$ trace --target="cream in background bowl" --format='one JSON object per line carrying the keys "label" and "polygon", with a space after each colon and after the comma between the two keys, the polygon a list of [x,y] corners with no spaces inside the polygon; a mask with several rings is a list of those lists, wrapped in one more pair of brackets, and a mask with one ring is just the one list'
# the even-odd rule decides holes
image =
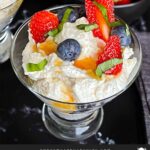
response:
{"label": "cream in background bowl", "polygon": [[2,31],[8,24],[9,26],[9,24],[12,20],[15,14],[19,8],[21,4],[23,1],[24,0],[0,0],[0,31]]}

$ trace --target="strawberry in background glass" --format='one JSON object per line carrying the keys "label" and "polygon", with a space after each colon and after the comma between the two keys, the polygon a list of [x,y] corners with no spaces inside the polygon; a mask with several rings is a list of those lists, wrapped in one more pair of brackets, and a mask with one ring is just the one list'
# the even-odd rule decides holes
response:
{"label": "strawberry in background glass", "polygon": [[115,5],[120,5],[127,4],[131,3],[132,0],[114,0]]}

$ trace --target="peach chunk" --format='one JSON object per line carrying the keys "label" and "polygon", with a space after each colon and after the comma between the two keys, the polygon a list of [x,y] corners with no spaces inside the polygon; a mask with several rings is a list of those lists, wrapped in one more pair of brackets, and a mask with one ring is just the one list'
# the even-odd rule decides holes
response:
{"label": "peach chunk", "polygon": [[96,60],[95,59],[91,57],[86,57],[88,58],[85,58],[81,60],[76,60],[74,63],[75,66],[81,69],[90,70],[95,70],[97,66],[96,65]]}
{"label": "peach chunk", "polygon": [[57,44],[52,40],[47,40],[44,42],[39,44],[38,48],[39,52],[45,55],[49,55],[54,52],[56,52],[57,48]]}

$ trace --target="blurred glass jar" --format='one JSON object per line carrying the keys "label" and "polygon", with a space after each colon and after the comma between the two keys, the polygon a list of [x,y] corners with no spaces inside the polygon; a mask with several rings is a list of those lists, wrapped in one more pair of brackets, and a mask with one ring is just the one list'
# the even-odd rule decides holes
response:
{"label": "blurred glass jar", "polygon": [[6,61],[6,59],[7,61],[10,55],[10,51],[12,42],[12,38],[13,36],[9,29],[9,25],[13,19],[13,18],[23,1],[24,0],[0,0],[0,63],[2,63]]}

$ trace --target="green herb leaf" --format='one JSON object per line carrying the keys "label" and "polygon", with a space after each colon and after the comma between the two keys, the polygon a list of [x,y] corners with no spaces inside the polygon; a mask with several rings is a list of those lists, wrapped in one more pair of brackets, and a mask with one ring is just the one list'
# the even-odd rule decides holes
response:
{"label": "green herb leaf", "polygon": [[61,22],[58,27],[60,33],[61,30],[62,31],[64,23],[68,22],[69,17],[73,9],[71,8],[67,8],[65,12],[64,11],[64,15],[61,21]]}
{"label": "green herb leaf", "polygon": [[59,32],[58,29],[55,29],[50,31],[46,34],[49,36],[55,37],[58,33]]}
{"label": "green herb leaf", "polygon": [[101,74],[108,70],[119,64],[120,64],[124,61],[121,59],[113,58],[115,59],[111,59],[98,65],[97,69],[96,70],[96,75],[101,77],[103,75]]}
{"label": "green herb leaf", "polygon": [[85,30],[83,31],[88,32],[98,28],[98,25],[96,24],[79,24],[81,25],[77,25],[77,28],[80,30]]}
{"label": "green herb leaf", "polygon": [[104,17],[107,23],[109,22],[108,19],[107,10],[103,5],[99,3],[94,0],[93,3],[99,8],[102,13],[102,14]]}
{"label": "green herb leaf", "polygon": [[80,30],[85,30],[85,26],[89,25],[87,24],[82,24],[75,26]]}
{"label": "green herb leaf", "polygon": [[45,59],[43,60],[37,64],[30,63],[29,62],[26,66],[28,72],[40,71],[44,69],[44,68],[47,64],[47,60]]}
{"label": "green herb leaf", "polygon": [[96,75],[100,77],[101,77],[103,73],[102,69],[98,66],[96,70]]}

